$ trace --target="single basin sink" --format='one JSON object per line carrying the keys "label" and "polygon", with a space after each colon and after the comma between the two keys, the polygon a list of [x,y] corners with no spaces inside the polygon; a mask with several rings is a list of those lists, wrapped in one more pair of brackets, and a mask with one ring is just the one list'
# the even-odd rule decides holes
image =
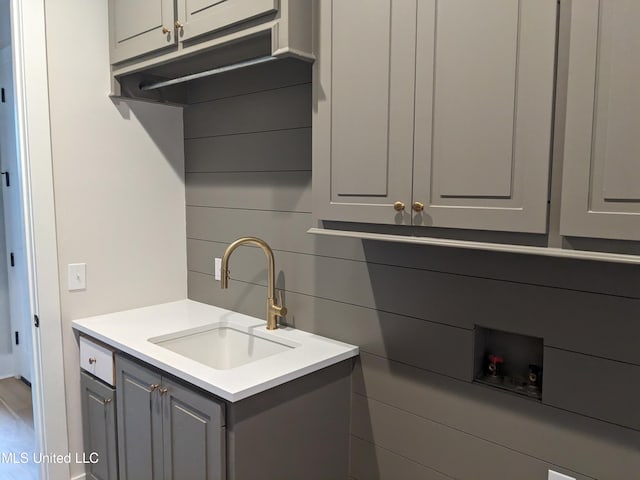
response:
{"label": "single basin sink", "polygon": [[148,339],[150,342],[195,361],[219,370],[230,369],[270,356],[287,351],[298,346],[294,344],[287,344],[283,342],[265,338],[257,335],[253,332],[249,332],[223,324],[217,324],[204,328],[200,328],[183,331]]}

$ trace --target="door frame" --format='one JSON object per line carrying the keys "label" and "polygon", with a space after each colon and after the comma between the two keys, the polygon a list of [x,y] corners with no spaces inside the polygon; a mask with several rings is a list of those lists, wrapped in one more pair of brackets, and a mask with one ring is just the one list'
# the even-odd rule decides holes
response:
{"label": "door frame", "polygon": [[[12,376],[32,382],[32,361],[31,357],[32,345],[30,321],[28,313],[29,303],[27,268],[25,257],[25,238],[23,209],[19,181],[19,165],[16,130],[14,82],[12,46],[8,45],[0,49],[0,65],[9,69],[2,72],[5,82],[4,86],[8,91],[5,105],[9,106],[11,118],[3,128],[0,140],[5,142],[5,152],[8,156],[0,159],[1,166],[13,179],[9,188],[4,183],[4,179],[0,179],[0,186],[2,190],[3,226],[5,235],[2,253],[7,256],[2,269],[6,271],[7,279],[11,343],[12,349],[8,359],[0,354],[0,360],[6,364],[0,373],[0,378]],[[15,254],[15,264],[10,264],[10,255]],[[20,340],[18,345],[13,337],[19,333]]]}
{"label": "door frame", "polygon": [[[53,181],[45,27],[45,15],[44,0],[11,0],[11,21],[19,160],[26,247],[25,251],[29,277],[30,313],[34,320],[31,326],[33,342],[33,368],[32,391],[37,448],[44,453],[65,454],[69,452],[64,374],[61,312],[60,305]],[[43,480],[69,479],[70,473],[69,465],[64,463],[40,463],[40,475]],[[35,316],[39,318],[39,327],[35,326]]]}
{"label": "door frame", "polygon": [[[2,215],[0,215],[3,224],[4,234],[4,238],[0,238],[0,255],[5,255],[4,265],[0,263],[0,269],[7,271],[0,271],[0,276],[6,275],[7,284],[6,287],[6,298],[8,300],[7,312],[9,321],[10,351],[5,353],[0,353],[0,379],[9,378],[16,375],[18,369],[16,360],[19,356],[13,337],[13,333],[16,329],[16,317],[13,312],[14,304],[11,293],[11,283],[8,263],[9,258],[8,253],[9,251],[7,239],[9,234],[7,227],[7,198],[6,191],[2,186],[3,179],[0,179],[0,189],[2,189],[1,199]],[[11,45],[0,47],[0,78],[3,78],[5,73],[12,76],[12,72]],[[2,157],[2,143],[10,143],[9,139],[3,137],[2,132],[0,132],[0,169],[5,170],[7,159]],[[4,65],[9,65],[8,72],[4,72]],[[11,100],[11,89],[7,98],[10,103]],[[0,80],[5,87],[5,82]]]}

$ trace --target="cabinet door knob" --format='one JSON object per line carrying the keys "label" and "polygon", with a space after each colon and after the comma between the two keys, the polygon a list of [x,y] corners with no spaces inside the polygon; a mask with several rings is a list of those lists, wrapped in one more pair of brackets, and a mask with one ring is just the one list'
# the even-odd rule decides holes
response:
{"label": "cabinet door knob", "polygon": [[424,210],[424,204],[416,201],[412,205],[412,209],[416,212],[420,212]]}
{"label": "cabinet door knob", "polygon": [[149,387],[150,391],[152,392],[159,388],[159,385],[157,384],[151,384]]}
{"label": "cabinet door knob", "polygon": [[163,34],[167,34],[170,33],[171,30],[166,27],[163,26],[162,28],[162,32]]}
{"label": "cabinet door knob", "polygon": [[98,360],[94,357],[89,357],[89,359],[88,360],[90,365],[92,365],[96,363],[97,361]]}
{"label": "cabinet door knob", "polygon": [[112,401],[112,399],[111,398],[107,398],[104,400],[104,404],[107,405],[111,403]]}
{"label": "cabinet door knob", "polygon": [[405,208],[405,204],[402,202],[398,201],[393,204],[394,210],[395,210],[399,212],[404,210]]}
{"label": "cabinet door knob", "polygon": [[161,395],[163,395],[167,393],[168,392],[168,388],[164,387],[159,390],[159,391]]}
{"label": "cabinet door knob", "polygon": [[179,21],[175,21],[175,25],[174,23],[176,29],[184,28],[183,27],[184,25],[180,22]]}

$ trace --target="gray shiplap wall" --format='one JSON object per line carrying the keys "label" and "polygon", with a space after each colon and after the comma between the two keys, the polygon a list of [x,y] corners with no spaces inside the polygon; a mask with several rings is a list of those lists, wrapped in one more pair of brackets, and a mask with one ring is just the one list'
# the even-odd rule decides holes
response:
{"label": "gray shiplap wall", "polygon": [[[351,477],[359,479],[440,479],[481,480],[497,479],[542,480],[550,468],[581,479],[629,480],[640,477],[640,269],[632,266],[508,254],[372,242],[343,238],[315,237],[305,232],[313,224],[311,198],[311,85],[308,65],[284,61],[194,83],[189,90],[190,105],[185,111],[185,137],[187,197],[188,286],[190,298],[263,317],[267,265],[260,250],[246,246],[231,259],[231,289],[222,292],[213,277],[213,258],[221,256],[227,244],[242,235],[256,235],[268,241],[275,251],[278,287],[283,289],[290,314],[286,320],[297,327],[359,345],[362,353],[354,372],[351,459]],[[541,403],[473,384],[473,327],[477,325],[545,338],[544,399]]]}

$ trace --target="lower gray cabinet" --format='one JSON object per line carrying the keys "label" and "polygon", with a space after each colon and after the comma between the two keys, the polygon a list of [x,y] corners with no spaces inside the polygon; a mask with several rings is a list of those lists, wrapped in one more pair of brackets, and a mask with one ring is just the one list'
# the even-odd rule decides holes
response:
{"label": "lower gray cabinet", "polygon": [[[251,480],[270,479],[339,480],[348,478],[348,463],[352,360],[347,360],[235,402],[226,402],[153,368],[124,355],[116,354],[115,368],[117,407],[118,472],[120,480]],[[90,478],[116,478],[97,476]]]}
{"label": "lower gray cabinet", "polygon": [[221,480],[226,477],[225,455],[224,405],[210,398],[167,378],[155,370],[149,369],[117,354],[116,359],[116,387],[118,403],[118,439],[120,480],[196,479],[209,480]]}
{"label": "lower gray cabinet", "polygon": [[161,381],[160,375],[123,358],[116,355],[116,388],[119,407],[117,414],[118,430],[119,468],[121,479],[142,480],[161,480],[163,476],[162,414],[161,400],[156,392]]}
{"label": "lower gray cabinet", "polygon": [[162,388],[166,390],[163,400],[163,420],[164,471],[165,479],[186,479],[219,480],[225,479],[225,442],[224,409],[221,404],[181,385],[163,378]]}
{"label": "lower gray cabinet", "polygon": [[84,449],[86,460],[93,461],[98,460],[94,463],[87,463],[86,472],[88,479],[99,480],[114,480],[118,478],[116,436],[116,407],[115,390],[86,373],[81,371],[81,390],[82,414],[84,437]]}

